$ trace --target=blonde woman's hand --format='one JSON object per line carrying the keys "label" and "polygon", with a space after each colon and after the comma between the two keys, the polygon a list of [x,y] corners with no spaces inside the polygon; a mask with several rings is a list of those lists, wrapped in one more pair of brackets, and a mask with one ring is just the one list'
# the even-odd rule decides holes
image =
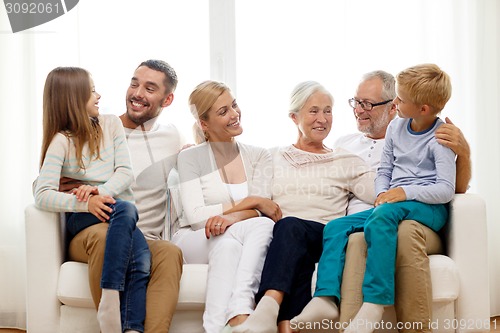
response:
{"label": "blonde woman's hand", "polygon": [[402,187],[397,187],[384,192],[380,193],[376,199],[374,205],[377,206],[384,203],[393,203],[402,201],[406,200],[406,195]]}
{"label": "blonde woman's hand", "polygon": [[236,222],[237,221],[233,219],[228,215],[224,215],[222,216],[219,215],[211,217],[207,220],[205,227],[205,234],[207,239],[209,239],[211,235],[216,236],[220,235],[224,233],[228,227]]}
{"label": "blonde woman's hand", "polygon": [[88,201],[88,210],[102,222],[105,222],[109,220],[109,215],[113,212],[112,208],[107,205],[110,204],[114,204],[116,201],[112,197],[108,196],[95,195],[91,195]]}
{"label": "blonde woman's hand", "polygon": [[282,212],[280,207],[277,203],[270,199],[265,198],[261,198],[257,207],[255,208],[257,209],[264,215],[276,222],[282,218]]}
{"label": "blonde woman's hand", "polygon": [[96,186],[86,185],[82,185],[77,188],[77,189],[72,191],[72,193],[76,196],[78,201],[84,201],[82,202],[88,201],[91,195],[98,195],[99,193],[98,189]]}

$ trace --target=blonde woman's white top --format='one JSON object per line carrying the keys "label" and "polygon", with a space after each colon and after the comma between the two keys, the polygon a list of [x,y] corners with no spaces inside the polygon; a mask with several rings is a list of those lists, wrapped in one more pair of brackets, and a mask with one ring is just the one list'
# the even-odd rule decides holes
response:
{"label": "blonde woman's white top", "polygon": [[[230,192],[221,178],[212,150],[207,142],[179,152],[178,169],[179,173],[182,205],[185,219],[181,222],[181,227],[190,226],[195,230],[203,228],[208,218],[223,214],[223,204],[231,202]],[[269,152],[264,148],[237,143],[245,171],[249,196],[271,197],[272,167],[272,161]]]}

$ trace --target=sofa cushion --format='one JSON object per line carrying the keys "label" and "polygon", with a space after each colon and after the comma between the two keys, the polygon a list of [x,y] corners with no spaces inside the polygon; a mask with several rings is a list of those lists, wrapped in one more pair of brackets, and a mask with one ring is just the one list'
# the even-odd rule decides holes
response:
{"label": "sofa cushion", "polygon": [[183,267],[183,271],[180,284],[180,289],[179,298],[177,306],[177,310],[203,310],[205,303],[206,285],[208,269],[208,265],[204,264],[185,264]]}
{"label": "sofa cushion", "polygon": [[[459,272],[456,263],[450,257],[443,255],[429,255],[429,263],[431,275],[432,290],[433,302],[445,302],[457,300],[459,293]],[[312,286],[312,295],[314,295],[317,273],[317,263],[316,268],[313,274]]]}
{"label": "sofa cushion", "polygon": [[443,255],[429,255],[429,262],[431,274],[433,301],[438,302],[454,300],[458,298],[460,288],[459,275],[458,269],[455,262],[450,257]]}
{"label": "sofa cushion", "polygon": [[[77,307],[90,308],[94,308],[88,281],[88,265],[83,263],[68,261],[61,265],[58,284],[58,299],[63,304]],[[185,264],[183,267],[183,273],[181,278],[179,298],[177,306],[177,310],[203,310],[205,302],[206,282],[208,270],[208,265],[198,264]],[[431,271],[431,277],[433,289],[433,301],[437,302],[454,300],[458,297],[459,291],[459,282],[458,271],[455,262],[449,257],[442,255],[429,255]],[[313,280],[313,289],[315,282],[315,277]]]}
{"label": "sofa cushion", "polygon": [[88,278],[88,264],[71,261],[67,261],[61,265],[59,275],[57,294],[59,301],[64,304],[77,307],[90,308],[94,308],[94,304],[91,296]]}
{"label": "sofa cushion", "polygon": [[[67,261],[61,265],[60,269],[57,294],[60,302],[66,305],[77,307],[90,308],[94,308],[94,305],[91,294],[88,279],[88,264],[71,261]],[[206,280],[208,268],[208,265],[196,264],[183,265],[183,273],[181,278],[179,298],[177,306],[177,310],[203,310],[205,301]]]}

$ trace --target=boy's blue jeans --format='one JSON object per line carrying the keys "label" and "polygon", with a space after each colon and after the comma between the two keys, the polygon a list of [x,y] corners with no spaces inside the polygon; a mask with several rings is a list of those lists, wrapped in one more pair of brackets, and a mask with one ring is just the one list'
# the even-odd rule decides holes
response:
{"label": "boy's blue jeans", "polygon": [[386,305],[394,305],[394,282],[398,226],[401,220],[415,220],[436,231],[442,228],[448,219],[448,209],[446,204],[427,204],[415,201],[402,201],[402,202],[382,204],[372,209],[337,219],[330,222],[325,227],[323,237],[323,251],[319,263],[315,296],[335,296],[340,301],[340,289],[345,259],[345,255],[349,234],[364,231],[367,244],[367,258],[365,275],[363,283],[363,298],[364,302]]}
{"label": "boy's blue jeans", "polygon": [[[130,329],[144,332],[144,327],[146,300],[146,290],[150,275],[151,257],[148,245],[142,233],[136,226],[138,218],[138,211],[133,203],[117,199],[115,204],[108,205],[114,210],[110,215],[101,281],[101,287],[120,291],[120,301],[122,325],[123,330]],[[92,213],[68,213],[66,222],[68,230],[72,237],[82,230],[90,226],[101,222]]]}

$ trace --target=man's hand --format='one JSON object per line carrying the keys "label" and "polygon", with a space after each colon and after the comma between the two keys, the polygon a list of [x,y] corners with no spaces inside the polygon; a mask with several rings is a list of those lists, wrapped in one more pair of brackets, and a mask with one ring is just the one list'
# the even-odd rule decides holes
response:
{"label": "man's hand", "polygon": [[393,203],[403,201],[407,200],[406,199],[406,195],[404,191],[401,187],[395,187],[397,188],[389,189],[388,191],[380,193],[377,197],[375,201],[374,206],[377,206],[384,203]]}
{"label": "man's hand", "polygon": [[84,185],[85,184],[80,181],[72,178],[66,177],[61,177],[60,180],[59,187],[59,191],[62,192],[66,192],[71,193],[75,190],[82,185]]}
{"label": "man's hand", "polygon": [[472,175],[471,166],[470,147],[463,134],[459,128],[455,126],[451,120],[446,116],[445,121],[446,123],[441,125],[435,132],[435,136],[438,142],[439,143],[453,150],[453,152],[457,155],[456,164],[456,180],[455,189],[456,193],[466,193]]}
{"label": "man's hand", "polygon": [[114,211],[106,204],[113,204],[116,202],[111,196],[92,195],[88,200],[88,210],[102,222],[109,220],[109,215]]}
{"label": "man's hand", "polygon": [[193,144],[189,143],[187,144],[186,144],[181,147],[181,151],[193,146],[196,146]]}
{"label": "man's hand", "polygon": [[439,143],[453,150],[454,153],[458,156],[470,156],[470,149],[469,145],[460,129],[456,126],[453,123],[447,116],[445,119],[446,123],[439,126],[435,133],[435,136],[438,142]]}

